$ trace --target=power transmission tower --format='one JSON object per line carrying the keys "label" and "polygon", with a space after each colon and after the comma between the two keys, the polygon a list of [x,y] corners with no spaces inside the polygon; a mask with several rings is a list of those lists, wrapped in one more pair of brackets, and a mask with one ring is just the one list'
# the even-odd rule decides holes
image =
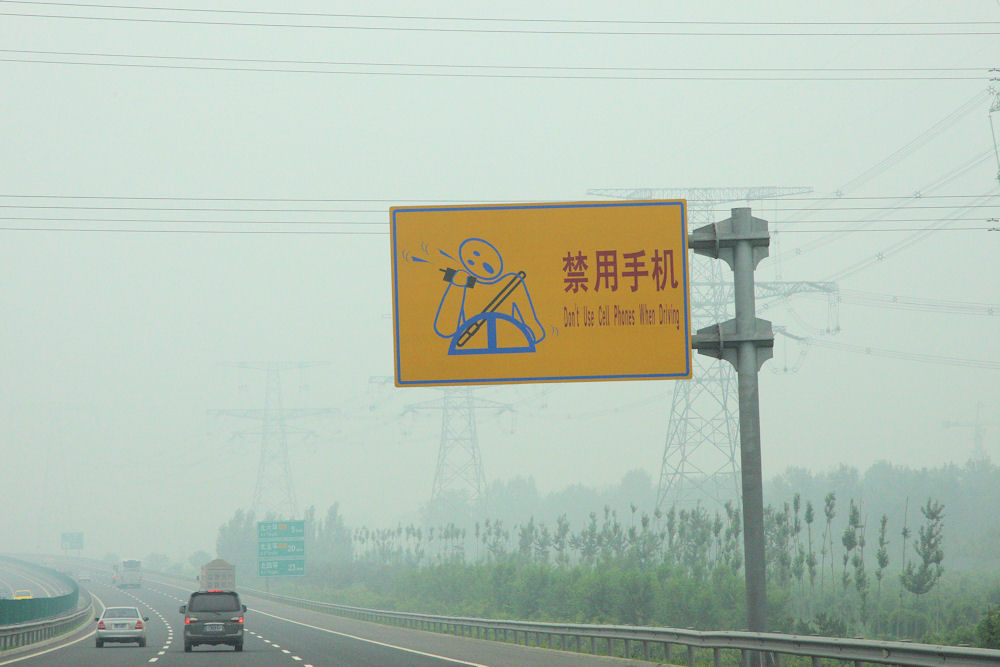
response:
{"label": "power transmission tower", "polygon": [[[730,364],[695,356],[693,379],[675,383],[657,494],[657,510],[670,507],[687,508],[706,502],[721,506],[730,501],[740,506],[739,431],[736,375]],[[588,194],[625,199],[687,199],[689,206],[689,228],[713,222],[718,215],[713,209],[726,202],[761,200],[811,192],[811,187],[755,187],[683,188],[608,188],[588,190]],[[722,274],[722,264],[695,255],[691,262],[691,289],[690,310],[693,330],[730,319],[734,300],[732,281]],[[796,290],[827,291],[831,286],[817,283],[758,283],[758,293],[774,296]]]}
{"label": "power transmission tower", "polygon": [[983,402],[978,402],[976,408],[975,420],[971,422],[947,421],[943,422],[943,428],[966,427],[971,427],[973,430],[973,440],[974,444],[973,459],[980,461],[985,460],[989,458],[985,445],[986,427],[992,425],[1000,425],[1000,421],[989,422],[983,420],[982,416]]}
{"label": "power transmission tower", "polygon": [[288,455],[288,435],[305,431],[288,427],[287,422],[294,419],[334,414],[336,409],[292,409],[283,407],[280,373],[286,370],[308,368],[324,364],[299,362],[281,363],[238,363],[232,365],[239,368],[261,371],[265,372],[265,408],[213,410],[209,414],[256,420],[261,423],[261,430],[256,434],[260,436],[260,453],[257,477],[251,506],[255,516],[260,518],[273,514],[276,518],[291,519],[299,515]]}
{"label": "power transmission tower", "polygon": [[426,410],[440,410],[442,414],[441,436],[430,501],[430,511],[445,516],[484,515],[486,511],[486,485],[478,439],[476,410],[488,410],[499,413],[513,411],[507,404],[475,398],[471,387],[445,387],[441,398],[408,406],[403,413]]}

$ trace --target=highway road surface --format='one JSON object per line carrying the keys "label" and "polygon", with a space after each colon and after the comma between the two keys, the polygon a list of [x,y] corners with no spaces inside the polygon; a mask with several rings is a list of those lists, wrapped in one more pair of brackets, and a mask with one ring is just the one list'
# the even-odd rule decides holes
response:
{"label": "highway road surface", "polygon": [[29,566],[24,566],[14,562],[0,559],[0,598],[11,598],[16,590],[29,590],[33,597],[53,597],[67,594],[70,590],[64,583],[55,581],[43,571]]}
{"label": "highway road surface", "polygon": [[87,585],[100,604],[111,606],[137,606],[148,619],[146,648],[131,644],[112,644],[98,650],[94,643],[94,622],[91,618],[84,630],[10,658],[0,655],[0,665],[14,664],[34,667],[56,665],[95,666],[185,665],[195,667],[222,665],[253,667],[274,666],[415,667],[602,667],[651,664],[642,662],[585,655],[419,631],[353,620],[298,608],[241,594],[247,607],[244,651],[238,654],[230,646],[197,646],[190,654],[183,651],[183,618],[178,607],[186,602],[191,589],[146,574],[142,588],[121,590],[99,581]]}

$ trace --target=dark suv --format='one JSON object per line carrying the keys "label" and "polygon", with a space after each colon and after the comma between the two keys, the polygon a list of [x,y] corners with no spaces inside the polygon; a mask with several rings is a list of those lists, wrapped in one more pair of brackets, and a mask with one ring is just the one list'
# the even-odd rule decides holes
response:
{"label": "dark suv", "polygon": [[184,614],[184,650],[189,653],[196,644],[230,644],[238,651],[243,651],[244,615],[247,606],[241,604],[238,594],[234,591],[212,590],[191,593],[188,604],[180,607],[180,613]]}

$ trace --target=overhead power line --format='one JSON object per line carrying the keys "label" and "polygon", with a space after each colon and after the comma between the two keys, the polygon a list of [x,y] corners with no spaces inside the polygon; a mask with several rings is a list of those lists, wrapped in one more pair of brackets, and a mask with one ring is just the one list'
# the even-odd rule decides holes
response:
{"label": "overhead power line", "polygon": [[[645,68],[637,68],[633,74],[614,74],[574,73],[571,68],[552,67],[543,69],[567,71],[571,73],[548,73],[517,71],[507,72],[499,70],[526,69],[515,66],[482,66],[494,67],[494,71],[454,71],[459,68],[476,66],[452,65],[398,65],[374,63],[366,67],[424,67],[424,70],[323,69],[309,68],[179,64],[173,63],[66,60],[47,58],[7,58],[0,58],[0,62],[32,64],[204,71],[300,74],[417,77],[510,79],[652,81],[722,81],[793,82],[816,81],[842,82],[857,81],[947,81],[982,80],[984,75],[938,74],[879,74],[875,72],[892,70],[870,70],[870,74],[862,74],[857,69],[854,74],[833,75],[817,70],[810,76],[788,74],[767,76],[753,73],[779,70],[731,70],[690,69],[686,75],[651,74],[638,73]],[[211,61],[220,59],[169,56],[164,58]],[[120,56],[135,58],[157,58],[157,56]],[[362,65],[345,64],[341,67],[361,67]],[[246,59],[247,65],[257,61]],[[945,70],[922,70],[927,72]]]}
{"label": "overhead power line", "polygon": [[874,26],[968,25],[972,26],[1000,24],[1000,21],[791,21],[671,20],[589,19],[491,17],[372,14],[283,11],[216,9],[184,7],[47,1],[43,0],[7,0],[8,4],[109,9],[158,11],[243,15],[290,16],[316,18],[346,18],[363,19],[517,23],[616,24],[643,25],[757,25],[761,26],[776,25],[811,26],[847,25]]}
{"label": "overhead power line", "polygon": [[[389,213],[387,208],[262,208],[240,207],[185,207],[163,206],[99,206],[72,204],[0,204],[0,209],[76,210],[113,211],[155,211],[216,212],[290,213]],[[902,206],[898,204],[890,206],[833,207],[824,209],[824,213],[844,211],[893,211],[914,212],[924,210],[954,210],[955,205],[919,205],[919,199],[910,197],[910,202],[918,204],[913,206]],[[963,210],[983,208],[1000,208],[1000,200],[995,203],[986,203],[998,197],[980,195],[981,203],[959,205]],[[767,210],[778,212],[791,212],[814,211],[810,208],[776,207]],[[287,201],[291,203],[320,202],[324,200],[246,200],[250,201]],[[730,209],[705,209],[720,213],[728,213]],[[336,201],[363,201],[361,200],[332,200]],[[816,222],[830,222],[827,220],[820,220]],[[188,200],[192,201],[211,201],[209,200]],[[220,201],[238,201],[236,200],[216,200]]]}
{"label": "overhead power line", "polygon": [[[0,221],[31,221],[72,222],[157,223],[217,224],[306,225],[387,225],[386,219],[378,220],[292,220],[283,218],[276,220],[227,220],[221,219],[147,218],[75,217],[33,216],[0,216]],[[841,219],[842,220],[770,221],[775,227],[784,226],[820,225],[833,224],[868,225],[870,221]],[[942,219],[922,218],[905,218],[903,219],[887,219],[880,221],[886,223],[940,223]],[[972,222],[997,223],[997,218],[967,217],[952,217],[946,219],[951,222]],[[856,231],[852,228],[843,228],[836,231]],[[888,231],[898,231],[900,228],[892,227]],[[787,229],[780,229],[781,233],[791,231]],[[387,211],[375,211],[384,215]]]}
{"label": "overhead power line", "polygon": [[840,191],[850,190],[864,183],[887,170],[895,164],[912,154],[925,145],[953,124],[960,118],[975,111],[980,110],[980,106],[985,99],[989,95],[989,91],[982,91],[972,97],[906,144],[879,162],[841,186]]}
{"label": "overhead power line", "polygon": [[[0,211],[28,215],[3,215],[0,219],[4,231],[51,231],[114,233],[268,233],[316,233],[346,235],[386,235],[389,231],[363,231],[344,227],[386,227],[387,207],[321,206],[330,203],[401,203],[394,199],[343,199],[186,197],[0,194],[0,201],[13,202],[27,200],[33,203],[0,203]],[[996,218],[968,214],[977,209],[993,209],[1000,207],[994,195],[979,196],[979,200],[966,203],[967,195],[940,195],[938,199],[959,198],[961,211],[949,205],[922,205],[922,198],[897,198],[914,205],[907,207],[901,202],[886,206],[843,206],[831,208],[823,212],[845,211],[881,212],[876,219],[829,218],[818,220],[774,220],[776,234],[823,233],[834,237],[861,232],[871,233],[948,231],[953,232],[995,231]],[[330,214],[375,215],[377,219],[331,219],[323,217]],[[936,217],[888,217],[893,213],[917,213],[924,208]],[[161,217],[170,214],[207,213],[213,217]],[[236,204],[231,206],[155,205],[183,203]],[[811,210],[794,207],[779,207],[773,210],[794,213]],[[942,209],[955,211],[944,218],[935,215]],[[310,231],[288,228],[303,225],[314,227]],[[66,211],[69,215],[50,215],[48,211]],[[121,203],[138,203],[150,205],[125,206]],[[232,213],[250,218],[232,219]],[[959,225],[955,223],[983,223],[978,225]],[[317,230],[321,226],[342,228]],[[231,214],[219,219],[214,214]],[[63,201],[89,203],[56,203]],[[135,213],[152,214],[139,217]],[[839,198],[829,198],[836,204]],[[883,223],[873,228],[875,221]],[[230,229],[215,229],[225,225]],[[440,202],[456,200],[430,200]]]}
{"label": "overhead power line", "polygon": [[931,199],[976,199],[981,197],[981,194],[968,195],[960,194],[948,195],[939,195],[929,194],[925,195],[918,192],[913,194],[905,195],[883,195],[849,196],[837,194],[821,197],[798,197],[781,199],[782,202],[793,201],[840,201],[863,200],[907,200],[918,199],[922,200]]}
{"label": "overhead power line", "polygon": [[[828,278],[830,282],[835,282],[881,262],[888,257],[912,246],[934,232],[945,228],[951,222],[950,218],[940,221],[930,228],[919,230],[913,235],[893,243],[883,248],[871,256],[861,260],[850,266],[839,271]],[[996,189],[984,195],[982,201],[992,200],[1000,194],[1000,190]],[[957,217],[961,211],[957,211],[953,217]],[[963,209],[970,208],[975,204],[963,207]],[[986,231],[991,231],[988,227]]]}
{"label": "overhead power line", "polygon": [[[845,183],[836,190],[839,195],[850,191],[886,172],[924,146],[932,139],[941,134],[960,119],[970,114],[981,104],[989,99],[990,94],[988,90],[980,90],[941,119],[885,158]],[[988,159],[989,150],[967,160],[962,164],[927,184],[912,195],[911,199],[924,199],[924,193],[937,191]],[[789,252],[778,253],[773,257],[780,263],[786,256],[790,259],[797,259],[840,238],[840,234],[823,238],[818,238]],[[815,203],[816,213],[832,205],[830,201]],[[907,205],[904,200],[899,207]]]}
{"label": "overhead power line", "polygon": [[[981,72],[978,76],[966,77],[970,79],[981,79],[992,70],[990,66],[948,67],[694,67],[608,66],[529,65],[507,64],[479,64],[436,62],[418,63],[391,61],[343,61],[288,59],[273,59],[120,53],[81,51],[61,51],[2,48],[0,52],[31,56],[93,57],[172,61],[201,61],[217,63],[313,66],[425,68],[481,70],[550,71],[585,72],[664,72],[687,73],[779,73],[784,74],[807,73],[819,74],[834,73],[886,73],[905,74],[935,72]],[[46,62],[26,59],[16,62]],[[278,69],[273,71],[299,71]],[[324,70],[314,70],[320,73]]]}
{"label": "overhead power line", "polygon": [[[56,223],[60,226],[27,226],[23,225],[0,226],[0,231],[95,233],[227,234],[258,234],[281,235],[309,234],[351,236],[389,236],[388,223],[332,221],[305,222],[301,221],[239,221],[141,220],[42,218],[30,218],[40,223]],[[986,226],[968,226],[956,227],[931,226],[927,227],[893,227],[857,230],[853,229],[833,229],[783,230],[781,234],[808,233],[885,233],[998,231],[996,227]],[[263,226],[284,227],[289,225],[332,226],[383,226],[383,231],[372,231],[337,229],[259,229]],[[227,225],[227,229],[134,226],[139,223],[190,225]],[[122,227],[70,226],[70,222],[100,222],[108,225],[127,224]],[[18,218],[0,218],[0,225],[9,220],[21,220]],[[234,226],[254,227],[252,229],[233,229]]]}
{"label": "overhead power line", "polygon": [[[908,212],[923,210],[954,209],[955,205],[921,205],[918,197],[912,197],[910,201],[916,205],[910,206],[864,206],[842,207],[829,207],[822,210],[822,213],[842,211],[873,211],[900,210]],[[783,207],[768,207],[767,211],[796,212],[808,211],[815,213],[815,209],[811,207],[807,208]],[[962,209],[983,208],[995,208],[1000,207],[1000,203],[984,203],[980,204],[961,205]],[[728,213],[730,209],[708,209],[714,212]]]}
{"label": "overhead power line", "polygon": [[[81,200],[161,201],[258,202],[325,203],[340,203],[347,202],[408,204],[413,203],[439,203],[443,204],[462,203],[483,203],[487,200],[491,203],[525,203],[534,200],[485,199],[418,199],[406,197],[378,198],[293,198],[271,197],[234,197],[212,196],[207,197],[177,196],[97,195],[43,194],[24,194],[0,193],[0,198],[15,199],[58,199]],[[924,195],[914,194],[906,195],[884,195],[850,196],[832,195],[813,197],[795,197],[782,199],[783,202],[796,201],[827,201],[880,200],[979,199],[983,194]],[[717,201],[716,199],[705,199],[687,198],[688,202]]]}
{"label": "overhead power line", "polygon": [[387,236],[389,232],[338,231],[332,230],[237,230],[228,229],[220,230],[196,229],[132,228],[128,229],[110,228],[41,227],[0,227],[0,231],[31,232],[104,233],[143,234],[190,234],[213,235],[325,235],[348,236]]}
{"label": "overhead power line", "polygon": [[876,356],[932,364],[977,368],[989,370],[1000,370],[1000,361],[968,359],[921,353],[906,352],[869,346],[850,344],[818,339],[803,339],[804,344],[814,347],[826,348],[871,356]]}
{"label": "overhead power line", "polygon": [[[404,197],[390,198],[296,198],[260,197],[231,197],[149,196],[62,195],[40,194],[0,194],[0,198],[36,199],[40,198],[49,199],[119,200],[134,201],[241,201],[264,202],[298,202],[319,203],[342,202],[374,202],[397,203],[463,203],[480,202],[480,200],[444,199],[415,199]],[[494,203],[522,203],[522,200],[502,200]]]}
{"label": "overhead power line", "polygon": [[[979,302],[968,302],[884,294],[860,290],[839,288],[836,297],[838,301],[857,305],[904,310],[938,312],[985,316],[1000,316],[1000,304],[994,304]],[[814,297],[814,293],[803,293],[806,298]]]}
{"label": "overhead power line", "polygon": [[146,218],[74,217],[22,216],[1,216],[0,222],[9,221],[84,222],[121,223],[149,223],[210,224],[233,225],[349,225],[372,226],[388,226],[387,220],[371,221],[335,220],[245,220],[180,219]]}
{"label": "overhead power line", "polygon": [[[770,220],[770,224],[778,226],[786,225],[790,225],[798,227],[805,225],[821,225],[833,223],[840,223],[858,225],[866,225],[873,222],[869,220],[851,219],[839,219],[805,220],[791,219],[793,220]],[[925,218],[880,218],[879,221],[883,223],[941,222],[939,218]],[[965,221],[992,222],[995,218],[986,218],[975,216],[971,217],[949,217],[948,220],[955,221]]]}
{"label": "overhead power line", "polygon": [[261,212],[286,213],[290,212],[301,213],[366,213],[370,212],[387,213],[388,211],[384,209],[307,208],[256,208],[234,207],[160,207],[118,206],[114,207],[102,206],[68,205],[30,205],[0,204],[0,208],[5,209],[16,208],[25,209],[23,208],[50,210],[54,209],[63,210],[67,209],[71,210],[136,211],[178,211],[201,212]]}
{"label": "overhead power line", "polygon": [[[541,35],[567,35],[685,37],[767,37],[880,37],[994,36],[1000,33],[995,30],[975,30],[982,22],[970,22],[960,24],[970,26],[968,30],[919,30],[908,32],[863,32],[855,30],[766,31],[744,32],[722,31],[573,29],[527,28],[497,28],[383,25],[357,25],[310,23],[276,23],[260,21],[234,21],[149,17],[99,16],[76,14],[48,14],[4,11],[0,15],[28,18],[158,24],[313,29],[348,31],[387,31],[408,32]],[[925,23],[902,27],[936,28],[944,24],[936,23]],[[448,21],[453,19],[426,17],[426,20]],[[639,22],[633,25],[657,25],[650,22]],[[752,24],[733,24],[734,28]],[[782,24],[765,24],[776,27]],[[817,27],[828,25],[816,23]]]}
{"label": "overhead power line", "polygon": [[[969,171],[990,159],[990,151],[986,150],[943,175],[921,187],[918,192],[933,192],[956,180]],[[823,248],[834,241],[842,239],[843,235],[838,233],[816,239],[790,250],[775,254],[775,259],[783,260],[800,259],[809,253]],[[914,194],[909,201],[900,201],[896,205],[885,208],[879,216],[865,222],[870,225],[888,218],[893,212],[905,210],[910,211],[908,204],[917,202],[924,199],[924,194]],[[993,200],[993,195],[980,195],[977,202],[973,202],[973,206],[984,204]],[[814,214],[825,213],[826,207],[818,207]],[[969,206],[965,204],[959,204],[963,209]],[[864,230],[858,229],[854,234]],[[810,214],[805,212],[803,216]]]}
{"label": "overhead power line", "polygon": [[992,227],[986,226],[962,227],[947,227],[933,226],[931,227],[895,227],[855,229],[839,229],[835,228],[825,229],[802,229],[782,230],[781,234],[798,233],[855,233],[860,232],[864,233],[881,232],[923,232],[938,231],[945,232],[968,231],[994,231]]}
{"label": "overhead power line", "polygon": [[1000,370],[1000,362],[992,360],[979,360],[901,351],[870,346],[836,342],[817,338],[805,337],[792,334],[784,328],[776,328],[774,332],[798,341],[804,345],[811,347],[825,348],[844,352],[912,361],[931,364],[977,368],[989,370]]}

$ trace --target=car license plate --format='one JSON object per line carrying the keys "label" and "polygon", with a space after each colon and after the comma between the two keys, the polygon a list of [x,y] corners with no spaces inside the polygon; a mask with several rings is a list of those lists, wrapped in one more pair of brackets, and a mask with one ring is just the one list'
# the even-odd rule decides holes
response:
{"label": "car license plate", "polygon": [[204,627],[206,632],[223,632],[224,628],[224,624],[220,623],[206,623]]}
{"label": "car license plate", "polygon": [[115,623],[111,626],[115,629],[123,629],[127,628],[127,624],[125,623]]}

